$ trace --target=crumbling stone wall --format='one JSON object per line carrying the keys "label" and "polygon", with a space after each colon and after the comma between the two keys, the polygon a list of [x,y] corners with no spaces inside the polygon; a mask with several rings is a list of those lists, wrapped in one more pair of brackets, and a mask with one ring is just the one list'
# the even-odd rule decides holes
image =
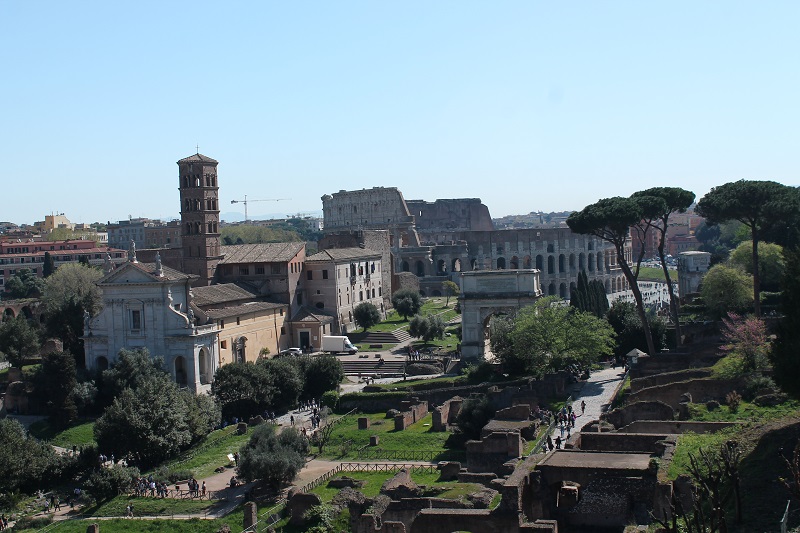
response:
{"label": "crumbling stone wall", "polygon": [[704,378],[712,375],[712,371],[708,368],[689,369],[652,375],[631,380],[630,384],[631,392],[635,392],[645,388],[697,378]]}
{"label": "crumbling stone wall", "polygon": [[733,379],[722,380],[718,379],[701,378],[650,387],[631,393],[628,397],[628,402],[649,401],[660,401],[669,405],[674,409],[678,410],[681,396],[688,392],[695,403],[705,402],[711,400],[724,401],[727,394],[733,390],[743,390],[743,384],[741,380]]}
{"label": "crumbling stone wall", "polygon": [[610,432],[606,433],[599,433],[583,432],[578,435],[579,440],[576,443],[581,450],[592,451],[617,452],[632,452],[655,453],[659,452],[661,448],[656,443],[667,438],[667,434],[643,434]]}
{"label": "crumbling stone wall", "polygon": [[449,425],[454,424],[463,403],[463,399],[457,396],[455,396],[441,405],[435,408],[432,412],[432,430],[438,432],[447,431]]}
{"label": "crumbling stone wall", "polygon": [[739,424],[735,422],[707,422],[685,421],[656,421],[638,420],[622,428],[620,432],[637,433],[680,434],[688,432],[699,433],[713,433],[725,428]]}
{"label": "crumbling stone wall", "polygon": [[402,412],[394,417],[395,429],[397,431],[401,431],[405,429],[410,425],[424,418],[428,413],[428,401],[419,401],[416,398],[410,401],[402,401],[400,405]]}
{"label": "crumbling stone wall", "polygon": [[674,412],[672,407],[664,402],[658,401],[634,401],[629,403],[624,407],[616,409],[601,415],[601,419],[613,424],[617,429],[626,426],[636,420],[670,420],[674,419]]}
{"label": "crumbling stone wall", "polygon": [[467,441],[466,446],[466,456],[467,468],[469,472],[491,472],[500,473],[504,468],[504,464],[510,459],[515,459],[521,457],[523,449],[521,434],[517,431],[509,431],[507,432],[494,432],[484,437],[479,441]]}

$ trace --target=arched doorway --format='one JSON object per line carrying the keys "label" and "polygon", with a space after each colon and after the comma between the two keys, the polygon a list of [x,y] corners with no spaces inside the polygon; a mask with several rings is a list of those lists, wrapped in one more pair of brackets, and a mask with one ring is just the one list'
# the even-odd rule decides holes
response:
{"label": "arched doorway", "polygon": [[497,269],[505,269],[506,267],[506,262],[505,258],[501,257],[497,258]]}
{"label": "arched doorway", "polygon": [[515,269],[513,270],[519,269],[519,259],[516,255],[511,258],[510,265],[510,269]]}
{"label": "arched doorway", "polygon": [[559,257],[559,263],[558,261],[559,269],[559,273],[564,273],[566,270],[565,258],[564,254],[560,254]]}
{"label": "arched doorway", "polygon": [[555,272],[555,260],[554,256],[548,256],[548,269],[547,267],[548,274],[554,274]]}
{"label": "arched doorway", "polygon": [[566,288],[566,284],[562,282],[559,286],[559,295],[562,299],[566,299],[568,298]]}
{"label": "arched doorway", "polygon": [[523,259],[523,268],[526,269],[531,269],[532,267],[532,261],[530,256],[525,256]]}
{"label": "arched doorway", "polygon": [[409,264],[407,261],[403,261],[402,263],[401,270],[404,272],[409,272],[410,270]]}
{"label": "arched doorway", "polygon": [[539,270],[539,271],[543,271],[544,269],[544,259],[542,255],[537,255],[536,257],[535,268]]}
{"label": "arched doorway", "polygon": [[15,314],[13,309],[11,308],[6,308],[3,314],[3,320],[10,320],[15,318]]}
{"label": "arched doorway", "polygon": [[416,266],[416,272],[417,276],[422,277],[426,276],[425,275],[425,270],[424,263],[421,261],[419,259],[416,263],[415,268]]}
{"label": "arched doorway", "polygon": [[109,363],[107,358],[103,356],[101,356],[96,359],[96,366],[99,371],[103,371],[108,369],[109,367]]}
{"label": "arched doorway", "polygon": [[555,296],[556,294],[556,286],[554,282],[551,282],[548,287],[548,295],[551,296]]}
{"label": "arched doorway", "polygon": [[174,362],[175,370],[175,377],[176,383],[180,386],[187,386],[187,376],[186,365],[185,360],[183,356],[177,356]]}
{"label": "arched doorway", "polygon": [[439,259],[437,262],[437,275],[445,275],[446,273],[446,263],[444,259]]}
{"label": "arched doorway", "polygon": [[460,272],[461,270],[461,262],[459,258],[456,258],[452,260],[451,272]]}

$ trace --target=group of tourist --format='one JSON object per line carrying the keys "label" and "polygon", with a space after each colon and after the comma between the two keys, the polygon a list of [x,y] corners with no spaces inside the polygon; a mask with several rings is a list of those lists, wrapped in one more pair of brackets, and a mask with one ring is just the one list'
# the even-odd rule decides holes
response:
{"label": "group of tourist", "polygon": [[0,516],[0,530],[4,530],[8,528],[8,520],[4,513]]}

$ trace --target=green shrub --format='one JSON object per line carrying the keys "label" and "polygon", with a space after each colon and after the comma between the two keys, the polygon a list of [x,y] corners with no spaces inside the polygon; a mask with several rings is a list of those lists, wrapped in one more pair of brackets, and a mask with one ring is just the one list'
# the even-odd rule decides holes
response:
{"label": "green shrub", "polygon": [[28,516],[22,517],[15,522],[14,530],[39,530],[52,523],[53,519],[52,515],[42,517]]}
{"label": "green shrub", "polygon": [[339,401],[339,392],[331,390],[325,392],[322,396],[320,401],[322,406],[328,407],[334,410],[337,406]]}
{"label": "green shrub", "polygon": [[100,468],[92,473],[87,483],[87,488],[91,495],[100,502],[109,500],[122,492],[128,491],[132,486],[134,480],[139,477],[139,469],[132,467],[124,467],[120,465],[114,465],[109,468]]}
{"label": "green shrub", "polygon": [[485,395],[479,398],[470,398],[464,401],[456,419],[456,423],[461,433],[470,439],[479,439],[482,428],[489,422],[494,415],[496,410]]}
{"label": "green shrub", "polygon": [[735,413],[737,412],[741,403],[742,397],[736,390],[729,392],[726,396],[726,402],[729,408],[730,412]]}
{"label": "green shrub", "polygon": [[779,390],[773,379],[766,376],[758,375],[748,377],[745,382],[745,388],[742,395],[745,400],[751,401],[764,389]]}
{"label": "green shrub", "polygon": [[497,376],[497,367],[491,363],[484,361],[479,364],[467,366],[463,371],[466,376],[466,381],[471,384],[475,384],[494,380]]}

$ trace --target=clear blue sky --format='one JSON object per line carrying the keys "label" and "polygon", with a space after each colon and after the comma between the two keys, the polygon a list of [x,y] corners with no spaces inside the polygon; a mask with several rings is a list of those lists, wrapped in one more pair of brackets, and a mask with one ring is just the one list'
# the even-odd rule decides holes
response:
{"label": "clear blue sky", "polygon": [[800,2],[696,2],[411,2],[176,2],[83,2],[3,0],[0,4],[0,153],[3,163],[1,219],[30,224],[57,210],[75,222],[112,221],[129,216],[178,217],[177,160],[199,151],[218,160],[222,211],[242,210],[231,199],[292,198],[286,202],[251,204],[250,214],[319,211],[322,194],[378,186],[398,186],[407,199],[480,197],[494,216],[581,208],[603,197],[625,195],[649,186],[678,185],[702,195],[715,185],[747,177],[798,185],[800,108]]}

